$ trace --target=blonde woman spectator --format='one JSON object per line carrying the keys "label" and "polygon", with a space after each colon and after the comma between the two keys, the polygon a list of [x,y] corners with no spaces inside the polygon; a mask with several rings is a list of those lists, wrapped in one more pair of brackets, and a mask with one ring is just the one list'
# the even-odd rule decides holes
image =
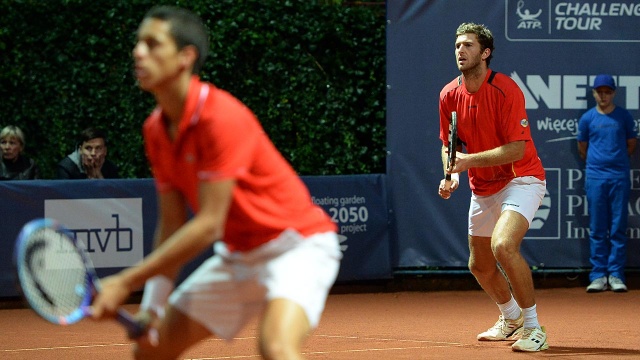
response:
{"label": "blonde woman spectator", "polygon": [[34,160],[23,154],[25,142],[22,130],[16,126],[11,125],[3,128],[0,132],[0,146],[2,154],[2,160],[0,163],[0,180],[30,180],[39,178],[39,170]]}

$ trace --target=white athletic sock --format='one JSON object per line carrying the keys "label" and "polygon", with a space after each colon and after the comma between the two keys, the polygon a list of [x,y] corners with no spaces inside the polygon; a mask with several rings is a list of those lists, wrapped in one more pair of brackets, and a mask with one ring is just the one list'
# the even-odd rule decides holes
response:
{"label": "white athletic sock", "polygon": [[532,307],[523,309],[522,310],[524,314],[524,328],[541,328],[539,323],[538,320],[536,308],[536,307],[535,303]]}
{"label": "white athletic sock", "polygon": [[521,311],[520,307],[518,305],[513,296],[512,296],[510,300],[507,302],[503,304],[498,304],[498,306],[502,314],[503,318],[508,319],[517,319],[520,317]]}

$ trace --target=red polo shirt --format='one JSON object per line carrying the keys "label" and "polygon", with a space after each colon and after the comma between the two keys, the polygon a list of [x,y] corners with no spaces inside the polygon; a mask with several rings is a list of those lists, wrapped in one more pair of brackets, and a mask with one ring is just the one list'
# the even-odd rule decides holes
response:
{"label": "red polo shirt", "polygon": [[306,236],[314,233],[338,230],[336,226],[322,209],[312,203],[309,191],[293,169],[274,146],[251,111],[237,99],[227,92],[201,81],[195,75],[191,81],[182,118],[179,125],[178,134],[174,142],[169,138],[160,108],[156,108],[144,123],[143,130],[146,151],[154,176],[158,192],[176,190],[183,194],[194,212],[199,211],[198,192],[199,182],[219,181],[232,178],[237,182],[225,227],[224,241],[231,250],[244,251],[250,250],[273,239],[286,229],[294,229]]}
{"label": "red polo shirt", "polygon": [[493,149],[511,142],[525,141],[525,153],[522,159],[514,162],[497,166],[472,168],[468,171],[470,187],[475,194],[482,196],[495,194],[515,177],[532,176],[545,181],[545,172],[531,136],[531,130],[525,108],[524,95],[516,83],[506,75],[489,70],[483,83],[477,92],[469,94],[463,82],[456,78],[444,87],[440,94],[440,138],[446,147],[448,143],[448,135],[449,121],[452,111],[457,111],[458,136],[465,146],[467,153],[471,154]]}

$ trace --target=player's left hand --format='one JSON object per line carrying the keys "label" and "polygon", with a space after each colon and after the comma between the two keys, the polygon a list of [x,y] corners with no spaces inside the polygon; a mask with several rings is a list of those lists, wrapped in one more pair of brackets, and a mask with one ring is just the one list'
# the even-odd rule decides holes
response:
{"label": "player's left hand", "polygon": [[448,199],[450,198],[452,193],[457,189],[459,184],[458,180],[454,179],[447,181],[446,179],[442,179],[439,186],[438,193],[443,199]]}

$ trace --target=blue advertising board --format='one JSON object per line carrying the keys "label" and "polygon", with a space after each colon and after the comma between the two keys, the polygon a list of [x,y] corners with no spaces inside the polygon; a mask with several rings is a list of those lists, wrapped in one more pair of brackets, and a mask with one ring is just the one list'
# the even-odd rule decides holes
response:
{"label": "blue advertising board", "polygon": [[[13,263],[14,242],[23,225],[32,219],[44,217],[56,219],[69,228],[76,238],[84,244],[99,276],[106,276],[137,263],[152,250],[153,237],[156,219],[156,203],[154,186],[152,179],[106,180],[56,180],[6,181],[0,182],[0,211],[2,236],[0,240],[0,291],[0,297],[18,296],[18,291]],[[343,259],[337,281],[344,281],[388,278],[392,276],[388,230],[388,215],[385,176],[379,175],[307,177],[303,178],[310,190],[313,201],[324,209],[338,225],[343,253]],[[209,249],[186,266],[179,280],[183,279],[208,256],[214,252]]]}

